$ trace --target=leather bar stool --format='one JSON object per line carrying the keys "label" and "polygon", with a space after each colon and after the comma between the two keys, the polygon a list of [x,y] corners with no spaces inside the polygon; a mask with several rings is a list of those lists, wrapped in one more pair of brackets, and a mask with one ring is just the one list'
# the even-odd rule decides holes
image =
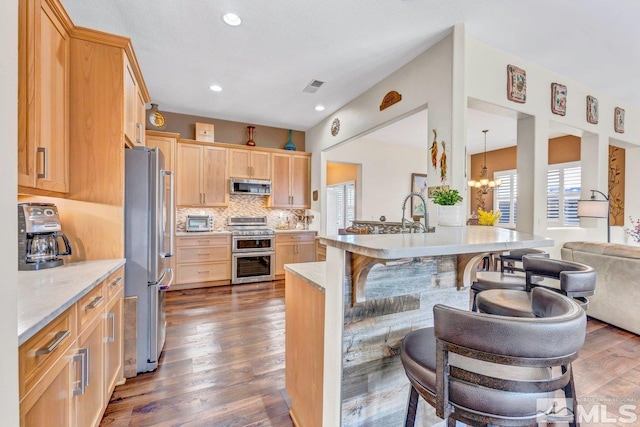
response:
{"label": "leather bar stool", "polygon": [[[596,270],[584,264],[569,261],[543,258],[527,255],[522,258],[525,272],[526,289],[491,289],[480,292],[476,297],[476,303],[478,311],[497,315],[521,317],[539,317],[532,305],[532,296],[530,291],[538,287],[543,287],[562,294],[575,300],[585,311],[588,307],[588,296],[595,294],[596,278]],[[557,282],[554,287],[548,278]],[[543,281],[533,279],[543,278]]]}
{"label": "leather bar stool", "polygon": [[541,422],[568,422],[570,426],[576,426],[577,422],[572,411],[554,413],[554,398],[563,397],[577,409],[576,398],[571,366],[584,342],[586,330],[586,314],[572,299],[544,288],[536,288],[531,292],[533,304],[539,317],[535,319],[514,318],[460,310],[442,305],[434,306],[434,327],[416,330],[406,335],[401,345],[401,360],[411,387],[405,426],[414,426],[418,396],[422,396],[451,427],[456,420],[469,425],[494,425],[527,426]]}
{"label": "leather bar stool", "polygon": [[[476,298],[478,293],[490,289],[505,289],[526,290],[526,276],[521,273],[525,271],[522,266],[523,256],[536,256],[548,258],[549,254],[543,250],[535,249],[519,249],[509,251],[509,253],[500,255],[497,260],[500,264],[500,271],[481,271],[476,273],[476,279],[470,288],[473,293],[472,312],[477,310]],[[532,278],[534,282],[537,280]]]}

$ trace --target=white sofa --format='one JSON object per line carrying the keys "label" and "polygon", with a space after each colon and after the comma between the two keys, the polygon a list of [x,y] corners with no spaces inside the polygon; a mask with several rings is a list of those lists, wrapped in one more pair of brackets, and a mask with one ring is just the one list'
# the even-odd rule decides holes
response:
{"label": "white sofa", "polygon": [[640,335],[640,247],[618,244],[591,242],[566,242],[561,249],[561,259],[578,262],[592,266],[597,272],[597,282],[594,296],[589,297],[589,307],[586,313],[591,317]]}

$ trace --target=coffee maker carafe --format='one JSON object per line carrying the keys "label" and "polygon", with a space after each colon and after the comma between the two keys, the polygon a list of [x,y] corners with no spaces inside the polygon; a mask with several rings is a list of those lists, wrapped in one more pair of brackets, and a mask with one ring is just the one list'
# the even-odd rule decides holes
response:
{"label": "coffee maker carafe", "polygon": [[[67,237],[62,233],[57,209],[54,204],[42,203],[23,203],[18,205],[18,262],[19,270],[37,270],[59,266],[63,264],[63,260],[58,256],[71,255],[71,248]],[[65,247],[64,253],[60,251],[60,238]]]}

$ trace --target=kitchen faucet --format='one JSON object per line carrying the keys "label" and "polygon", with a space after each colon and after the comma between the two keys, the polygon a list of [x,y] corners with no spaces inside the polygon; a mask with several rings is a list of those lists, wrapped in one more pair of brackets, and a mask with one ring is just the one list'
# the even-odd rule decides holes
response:
{"label": "kitchen faucet", "polygon": [[405,230],[405,218],[406,204],[409,199],[415,196],[420,198],[422,202],[424,213],[424,226],[418,222],[416,223],[422,228],[424,228],[425,233],[431,231],[429,225],[429,219],[426,200],[422,194],[417,192],[410,192],[405,198],[402,205],[402,230]]}

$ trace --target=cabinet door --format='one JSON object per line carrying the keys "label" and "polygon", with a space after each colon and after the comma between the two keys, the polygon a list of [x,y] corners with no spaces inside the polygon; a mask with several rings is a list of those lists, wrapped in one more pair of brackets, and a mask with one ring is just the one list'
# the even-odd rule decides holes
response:
{"label": "cabinet door", "polygon": [[65,28],[47,2],[37,0],[29,2],[20,2],[20,9],[19,84],[19,132],[18,155],[18,185],[58,192],[68,192],[69,97],[70,47],[70,40]]}
{"label": "cabinet door", "polygon": [[[20,402],[20,427],[65,426],[73,426],[73,405],[71,385],[74,362],[71,356],[63,356],[40,380],[29,394]],[[69,352],[75,351],[72,348]]]}
{"label": "cabinet door", "polygon": [[311,262],[315,261],[316,254],[315,253],[315,241],[310,241],[312,242],[298,243],[296,249],[296,262],[300,263]]}
{"label": "cabinet door", "polygon": [[307,156],[294,156],[291,157],[291,202],[292,208],[296,208],[301,209],[310,207],[310,158]]}
{"label": "cabinet door", "polygon": [[76,406],[76,426],[94,427],[98,425],[102,412],[104,400],[104,375],[103,338],[104,334],[103,329],[103,319],[100,315],[91,324],[80,336],[78,340],[78,351],[87,353],[87,363],[85,371],[86,385],[83,394],[76,396],[75,402]]}
{"label": "cabinet door", "polygon": [[202,203],[201,178],[202,174],[202,167],[201,146],[192,144],[178,144],[177,151],[176,199],[176,205],[193,206],[200,206]]}
{"label": "cabinet door", "polygon": [[227,179],[228,175],[227,160],[227,149],[219,147],[202,147],[203,153],[203,204],[206,206],[226,206],[228,203],[228,196]]}
{"label": "cabinet door", "polygon": [[273,175],[272,184],[271,207],[278,207],[289,208],[291,204],[290,189],[290,170],[291,156],[287,154],[278,154],[274,153],[272,156],[273,164]]}
{"label": "cabinet door", "polygon": [[236,178],[251,178],[251,151],[243,149],[229,149],[229,161],[230,165],[229,170],[229,177]]}
{"label": "cabinet door", "polygon": [[275,275],[277,276],[285,274],[284,265],[296,262],[296,243],[286,242],[288,243],[276,243],[275,248]]}
{"label": "cabinet door", "polygon": [[105,382],[104,405],[106,406],[114,389],[116,384],[124,377],[123,370],[124,347],[123,346],[123,294],[121,290],[109,304],[106,310],[105,321],[105,349],[104,354],[105,358],[104,362],[105,370]]}
{"label": "cabinet door", "polygon": [[255,179],[271,179],[271,157],[270,153],[266,152],[251,152],[251,166],[250,164],[251,177]]}
{"label": "cabinet door", "polygon": [[138,145],[136,142],[137,137],[136,133],[138,129],[136,128],[138,109],[138,96],[135,75],[125,55],[124,64],[124,125],[124,131],[125,143],[127,143],[131,146]]}

